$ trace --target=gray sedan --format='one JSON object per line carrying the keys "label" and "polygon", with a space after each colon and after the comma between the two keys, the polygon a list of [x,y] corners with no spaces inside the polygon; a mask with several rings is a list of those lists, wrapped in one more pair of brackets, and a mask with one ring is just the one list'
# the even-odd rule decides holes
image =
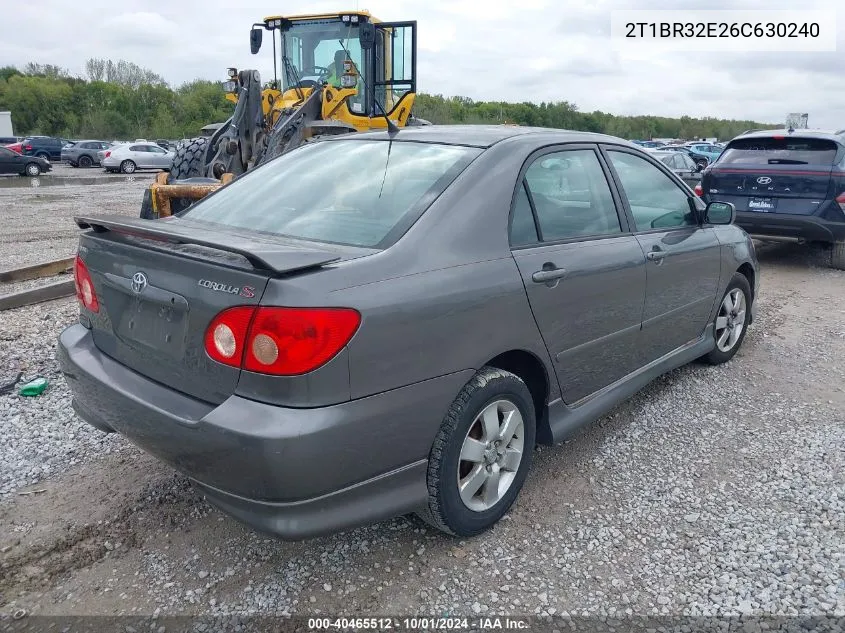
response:
{"label": "gray sedan", "polygon": [[165,150],[154,143],[128,143],[113,147],[105,152],[101,161],[102,166],[109,172],[120,172],[128,174],[134,173],[138,169],[162,169],[167,170],[171,168],[175,152]]}
{"label": "gray sedan", "polygon": [[696,359],[717,365],[730,360],[741,346],[752,316],[760,281],[753,243],[734,223],[734,207],[725,203],[704,204],[662,163],[631,143],[610,136],[510,126],[429,126],[402,130],[392,138],[383,132],[339,136],[309,144],[261,165],[174,217],[156,221],[110,216],[76,218],[83,230],[75,269],[81,320],[61,333],[57,352],[79,416],[100,430],[116,431],[189,476],[210,501],[249,525],[291,540],[309,537],[413,512],[447,533],[468,537],[490,528],[510,509],[527,477],[536,443],[554,444],[607,412],[660,375]]}

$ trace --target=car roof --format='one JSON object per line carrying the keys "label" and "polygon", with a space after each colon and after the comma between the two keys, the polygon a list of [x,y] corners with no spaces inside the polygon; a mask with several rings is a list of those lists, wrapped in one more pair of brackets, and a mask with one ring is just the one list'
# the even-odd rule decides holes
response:
{"label": "car roof", "polygon": [[801,129],[795,129],[791,132],[787,129],[776,129],[772,130],[758,130],[739,135],[730,140],[731,142],[738,139],[759,138],[769,138],[776,136],[817,139],[832,140],[845,145],[845,130],[841,130],[837,132],[823,130]]}
{"label": "car roof", "polygon": [[[408,141],[462,145],[483,148],[488,148],[500,142],[514,137],[543,136],[545,141],[558,142],[574,142],[591,143],[606,142],[634,147],[638,146],[621,138],[595,133],[549,128],[508,125],[428,125],[402,128],[393,138],[394,141]],[[357,139],[389,140],[386,129],[361,133],[353,136]],[[344,134],[333,138],[325,139],[330,141],[350,138]]]}

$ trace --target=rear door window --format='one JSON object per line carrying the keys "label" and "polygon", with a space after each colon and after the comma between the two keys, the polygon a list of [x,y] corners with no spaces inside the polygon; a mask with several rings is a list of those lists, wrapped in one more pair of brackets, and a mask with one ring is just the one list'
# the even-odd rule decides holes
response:
{"label": "rear door window", "polygon": [[615,204],[606,177],[596,154],[592,149],[562,151],[544,155],[536,159],[525,173],[525,183],[534,206],[542,240],[551,241],[619,233],[622,231]]}
{"label": "rear door window", "polygon": [[476,148],[417,142],[356,140],[321,141],[293,150],[245,174],[230,184],[192,206],[181,215],[188,219],[282,236],[355,246],[384,248],[397,239],[473,159],[482,152]]}
{"label": "rear door window", "polygon": [[788,137],[790,138],[754,138],[740,139],[731,142],[722,154],[719,161],[719,165],[755,166],[784,164],[828,166],[833,166],[838,147],[834,141],[825,139]]}

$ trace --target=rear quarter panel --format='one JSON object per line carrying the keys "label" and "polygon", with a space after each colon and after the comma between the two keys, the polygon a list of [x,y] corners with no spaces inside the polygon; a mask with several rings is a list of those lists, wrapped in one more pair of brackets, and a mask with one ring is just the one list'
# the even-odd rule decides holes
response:
{"label": "rear quarter panel", "polygon": [[716,316],[720,300],[724,294],[727,287],[735,273],[746,264],[751,266],[753,272],[751,284],[755,302],[759,289],[759,267],[753,242],[749,235],[741,228],[735,225],[715,226],[716,235],[721,245],[721,267],[719,289],[714,304],[711,320]]}

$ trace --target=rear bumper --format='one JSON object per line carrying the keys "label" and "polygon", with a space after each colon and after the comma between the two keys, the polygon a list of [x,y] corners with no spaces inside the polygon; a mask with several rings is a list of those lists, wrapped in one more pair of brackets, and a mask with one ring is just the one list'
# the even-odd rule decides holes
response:
{"label": "rear bumper", "polygon": [[58,358],[73,395],[73,407],[83,420],[102,430],[114,430],[191,478],[215,505],[254,528],[288,539],[299,539],[342,530],[417,510],[427,502],[426,466],[429,449],[449,405],[473,371],[451,374],[381,394],[328,407],[309,409],[289,409],[232,396],[216,407],[149,380],[99,352],[87,328],[74,324],[59,335]]}
{"label": "rear bumper", "polygon": [[736,224],[755,237],[781,237],[799,239],[810,241],[832,242],[845,240],[845,222],[835,222],[814,216],[738,211],[737,215]]}

